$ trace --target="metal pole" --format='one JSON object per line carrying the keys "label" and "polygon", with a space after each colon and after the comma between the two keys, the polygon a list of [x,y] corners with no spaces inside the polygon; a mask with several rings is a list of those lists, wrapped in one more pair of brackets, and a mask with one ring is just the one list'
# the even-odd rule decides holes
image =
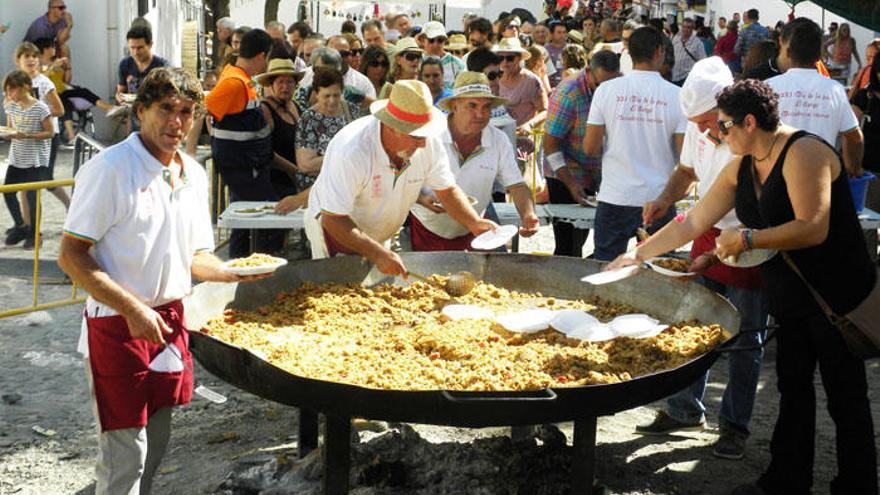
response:
{"label": "metal pole", "polygon": [[344,495],[348,493],[349,483],[351,439],[351,422],[349,417],[333,415],[325,415],[325,432],[323,453],[324,459],[324,474],[322,485],[324,495]]}
{"label": "metal pole", "polygon": [[583,495],[592,494],[595,476],[595,457],[596,437],[597,417],[589,417],[574,421],[574,436],[572,453],[571,476],[571,494],[576,495]]}

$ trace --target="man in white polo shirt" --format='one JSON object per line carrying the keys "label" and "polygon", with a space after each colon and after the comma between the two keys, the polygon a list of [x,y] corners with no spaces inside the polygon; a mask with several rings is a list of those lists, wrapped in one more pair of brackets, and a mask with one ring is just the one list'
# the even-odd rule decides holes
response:
{"label": "man in white polo shirt", "polygon": [[[766,332],[753,330],[767,326],[768,306],[763,290],[759,269],[731,267],[717,262],[714,252],[716,240],[721,230],[741,226],[733,209],[719,223],[694,241],[691,251],[692,271],[702,274],[701,283],[728,299],[737,309],[742,319],[741,328],[751,330],[740,335],[739,344],[756,348],[731,354],[728,359],[728,382],[723,394],[719,414],[719,436],[712,453],[727,460],[743,458],[760,370],[763,351],[760,347]],[[707,193],[722,170],[731,163],[738,164],[719,130],[716,96],[725,88],[733,84],[733,76],[721,57],[711,57],[695,63],[681,90],[681,106],[688,120],[680,162],[660,195],[645,205],[643,212],[643,224],[650,225],[686,194],[696,181],[700,197]],[[651,423],[635,427],[638,434],[657,435],[705,427],[706,407],[703,401],[708,372],[687,388],[668,398],[666,411],[659,410]]]}
{"label": "man in white polo shirt", "polygon": [[[512,146],[504,132],[489,125],[492,108],[503,105],[507,100],[493,95],[487,76],[480,72],[464,71],[457,76],[453,95],[441,100],[438,106],[449,112],[448,125],[440,137],[447,154],[456,183],[465,193],[477,199],[476,212],[484,212],[492,200],[493,184],[497,181],[510,194],[522,219],[521,236],[530,237],[536,233],[539,225],[530,192],[516,163]],[[452,219],[436,202],[438,198],[430,191],[423,191],[417,204],[411,210],[410,228],[413,251],[458,250],[469,249],[473,235],[461,224]]]}
{"label": "man in white polo shirt", "polygon": [[140,86],[134,107],[143,129],[122,142],[103,151],[80,169],[62,240],[58,264],[77,283],[89,291],[79,348],[84,357],[100,431],[96,494],[149,494],[152,478],[165,452],[170,435],[171,407],[188,403],[192,394],[193,375],[181,299],[191,291],[191,278],[232,283],[246,279],[224,271],[221,260],[213,255],[213,234],[209,214],[207,177],[200,164],[177,150],[192,124],[195,111],[204,98],[198,80],[182,69],[161,68],[153,70]]}
{"label": "man in white polo shirt", "polygon": [[784,74],[766,80],[779,96],[779,117],[786,124],[818,135],[832,146],[836,146],[838,136],[842,137],[842,153],[845,166],[852,176],[862,176],[861,164],[864,147],[864,138],[843,86],[839,83],[823,76],[816,69],[816,63],[821,57],[823,33],[821,28],[811,19],[800,17],[785,25],[782,31],[780,57],[789,68]]}
{"label": "man in white polo shirt", "polygon": [[405,275],[407,271],[399,256],[384,246],[401,226],[423,188],[431,189],[449,215],[475,235],[498,228],[494,222],[480,218],[468,203],[466,195],[456,186],[442,142],[436,136],[446,127],[445,115],[433,105],[430,89],[423,83],[415,80],[401,80],[393,85],[388,99],[374,102],[371,108],[372,115],[359,119],[342,129],[330,142],[325,153],[324,166],[309,195],[305,226],[315,259],[344,254],[360,254],[376,265],[381,272],[391,275]]}
{"label": "man in white polo shirt", "polygon": [[[677,161],[676,156],[680,150],[687,121],[683,116],[679,101],[680,89],[662,78],[659,71],[664,59],[664,47],[663,34],[650,27],[642,27],[634,31],[630,38],[629,49],[635,69],[623,77],[604,82],[596,91],[593,97],[584,138],[584,153],[589,156],[602,155],[602,177],[595,220],[595,245],[594,258],[603,261],[611,261],[626,251],[628,241],[642,224],[642,206],[660,194]],[[652,232],[660,228],[674,216],[674,208],[670,207],[648,230]]]}
{"label": "man in white polo shirt", "polygon": [[425,51],[427,55],[440,58],[444,77],[444,84],[446,88],[451,90],[458,74],[466,70],[465,64],[458,58],[445,50],[445,44],[448,38],[446,29],[444,25],[437,21],[428,21],[423,27],[423,31],[426,41]]}

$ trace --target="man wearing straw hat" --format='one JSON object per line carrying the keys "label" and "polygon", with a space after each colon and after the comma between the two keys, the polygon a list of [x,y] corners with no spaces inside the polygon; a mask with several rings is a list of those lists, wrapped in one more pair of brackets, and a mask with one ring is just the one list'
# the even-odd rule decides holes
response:
{"label": "man wearing straw hat", "polygon": [[[464,71],[457,76],[453,94],[440,101],[438,105],[450,114],[447,120],[447,128],[439,135],[445,149],[457,184],[466,194],[476,199],[475,210],[483,213],[492,200],[493,185],[497,180],[510,194],[523,221],[520,236],[529,237],[536,233],[539,225],[530,192],[516,163],[513,148],[505,133],[489,125],[492,109],[504,104],[507,100],[493,95],[487,76],[479,72]],[[413,251],[456,250],[467,250],[473,237],[464,226],[451,218],[438,203],[435,194],[420,194],[417,204],[411,210],[411,238]]]}
{"label": "man wearing straw hat", "polygon": [[314,259],[330,257],[339,254],[358,254],[375,264],[381,272],[391,275],[405,275],[407,271],[400,257],[387,248],[387,243],[400,227],[423,189],[432,190],[447,213],[474,235],[498,228],[494,222],[480,218],[469,204],[466,196],[456,185],[443,144],[437,136],[446,126],[445,116],[433,105],[430,91],[424,83],[414,80],[401,80],[393,85],[388,99],[376,101],[371,106],[372,115],[359,119],[342,129],[330,142],[325,153],[324,166],[310,193],[305,224]]}

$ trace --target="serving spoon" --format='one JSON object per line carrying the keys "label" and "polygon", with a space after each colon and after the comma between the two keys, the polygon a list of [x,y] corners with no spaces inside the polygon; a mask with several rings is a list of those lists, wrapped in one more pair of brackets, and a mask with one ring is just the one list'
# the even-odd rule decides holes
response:
{"label": "serving spoon", "polygon": [[476,281],[474,275],[468,271],[459,271],[449,275],[444,283],[437,282],[427,277],[409,271],[406,276],[410,276],[424,282],[435,286],[443,290],[449,295],[453,297],[460,297],[469,293],[476,286]]}

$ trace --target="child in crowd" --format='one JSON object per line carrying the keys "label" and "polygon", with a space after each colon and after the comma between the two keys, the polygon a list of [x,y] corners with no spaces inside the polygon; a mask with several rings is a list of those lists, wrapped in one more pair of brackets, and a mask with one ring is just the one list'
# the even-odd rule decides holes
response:
{"label": "child in crowd", "polygon": [[[51,142],[54,132],[50,111],[47,105],[32,96],[33,87],[31,77],[23,70],[14,70],[3,80],[3,91],[5,95],[4,108],[7,118],[7,126],[12,129],[4,137],[12,141],[9,152],[8,166],[5,179],[6,185],[47,180]],[[15,193],[4,193],[4,199],[15,225],[8,230],[5,244],[11,246],[25,240],[24,249],[34,248],[35,243],[35,221],[26,222],[23,218],[20,205]],[[36,212],[36,192],[30,191],[25,194],[30,212]]]}

